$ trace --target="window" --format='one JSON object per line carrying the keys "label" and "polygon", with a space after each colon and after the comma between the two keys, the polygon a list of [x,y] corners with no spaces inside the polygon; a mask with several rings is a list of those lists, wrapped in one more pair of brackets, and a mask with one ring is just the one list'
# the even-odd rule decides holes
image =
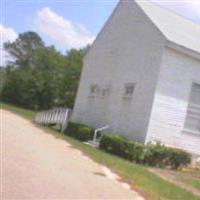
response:
{"label": "window", "polygon": [[183,127],[187,130],[190,130],[196,133],[199,133],[200,135],[200,84],[194,83],[193,82],[192,87],[189,102],[186,118],[185,123],[185,127]]}
{"label": "window", "polygon": [[124,96],[128,96],[128,97],[132,96],[133,93],[135,88],[135,84],[133,83],[126,83],[125,86]]}

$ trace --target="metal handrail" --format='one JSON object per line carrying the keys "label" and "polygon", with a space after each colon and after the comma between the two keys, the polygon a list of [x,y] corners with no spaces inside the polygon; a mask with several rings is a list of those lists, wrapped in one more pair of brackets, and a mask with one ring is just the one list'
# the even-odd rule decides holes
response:
{"label": "metal handrail", "polygon": [[97,140],[97,133],[105,130],[110,128],[111,126],[112,125],[108,125],[104,126],[100,128],[95,129],[93,138],[92,142],[94,146],[95,145]]}

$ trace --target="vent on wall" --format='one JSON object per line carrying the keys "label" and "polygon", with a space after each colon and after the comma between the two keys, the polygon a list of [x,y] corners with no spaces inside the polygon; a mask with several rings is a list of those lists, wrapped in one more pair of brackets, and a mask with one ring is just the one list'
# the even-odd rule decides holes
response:
{"label": "vent on wall", "polygon": [[100,85],[95,84],[91,84],[89,90],[89,97],[104,97],[109,96],[110,92],[111,89],[109,85],[100,86]]}
{"label": "vent on wall", "polygon": [[126,97],[132,97],[133,94],[135,89],[135,83],[126,83],[124,87],[124,92],[123,96]]}

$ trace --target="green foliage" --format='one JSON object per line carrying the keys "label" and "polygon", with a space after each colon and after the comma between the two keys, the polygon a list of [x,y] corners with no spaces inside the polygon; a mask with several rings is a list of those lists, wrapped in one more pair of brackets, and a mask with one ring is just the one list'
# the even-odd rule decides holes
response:
{"label": "green foliage", "polygon": [[77,139],[81,141],[85,141],[92,140],[94,134],[94,130],[91,128],[85,125],[74,123],[70,122],[68,125],[67,130],[66,128],[65,134]]}
{"label": "green foliage", "polygon": [[29,31],[21,34],[19,34],[18,38],[13,42],[8,42],[4,43],[4,48],[15,60],[14,64],[17,65],[25,67],[33,61],[34,57],[34,51],[40,48],[44,48],[44,44],[42,40],[38,34],[34,32]]}
{"label": "green foliage", "polygon": [[0,102],[0,107],[3,109],[5,109],[17,114],[25,118],[26,119],[33,121],[35,117],[36,113],[37,112],[27,109],[26,109],[19,107],[14,106],[6,103],[6,104],[2,102]]}
{"label": "green foliage", "polygon": [[5,43],[5,49],[14,57],[15,61],[6,68],[3,79],[4,79],[1,95],[1,99],[6,102],[27,108],[38,110],[48,109],[54,107],[73,107],[80,76],[82,64],[82,60],[85,53],[85,49],[79,50],[71,50],[64,56],[53,47],[46,47],[40,37],[35,32],[27,32],[20,35],[13,43]]}
{"label": "green foliage", "polygon": [[177,169],[190,163],[191,161],[191,155],[188,153],[182,150],[174,148],[164,146],[158,142],[154,144],[150,143],[146,146],[142,144],[129,140],[124,137],[118,135],[112,134],[107,134],[102,137],[102,138],[100,142],[100,148],[108,152],[134,162],[138,163],[142,163],[150,166],[163,167],[169,167],[173,169]]}
{"label": "green foliage", "polygon": [[169,147],[167,147],[159,142],[154,143],[156,144],[150,143],[146,146],[145,157],[145,161],[148,165],[152,166],[163,167],[170,167],[173,169],[177,169],[190,163],[191,161],[191,154],[183,150]]}
{"label": "green foliage", "polygon": [[80,76],[81,73],[83,56],[85,55],[86,49],[77,50],[73,49],[72,49],[67,53],[66,58],[66,66],[62,72],[62,79],[59,83],[59,100],[57,104],[60,106],[65,105],[72,108],[74,104],[74,102],[76,95],[78,87]]}
{"label": "green foliage", "polygon": [[104,134],[100,142],[100,148],[105,150],[110,153],[114,154],[126,159],[140,163],[141,163],[144,157],[142,154],[142,153],[144,150],[144,145],[133,141],[128,140],[124,137],[119,135],[111,134],[106,134],[105,136]]}
{"label": "green foliage", "polygon": [[171,165],[172,169],[177,169],[187,165],[191,163],[191,154],[187,152],[180,149],[172,148],[168,148],[168,152],[170,167]]}
{"label": "green foliage", "polygon": [[6,72],[4,67],[1,67],[0,65],[0,95],[1,97],[2,88],[3,90],[4,83],[5,79],[4,81],[5,77],[5,72]]}

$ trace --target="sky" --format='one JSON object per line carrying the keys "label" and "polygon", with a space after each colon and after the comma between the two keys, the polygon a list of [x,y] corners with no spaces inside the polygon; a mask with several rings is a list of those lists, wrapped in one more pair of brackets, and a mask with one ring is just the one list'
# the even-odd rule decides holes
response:
{"label": "sky", "polygon": [[[80,48],[92,43],[97,35],[116,6],[119,0],[51,0],[1,0],[1,20],[0,24],[1,38],[0,46],[1,56],[1,64],[5,64],[9,57],[9,56],[3,49],[3,43],[6,41],[13,41],[17,38],[18,34],[28,31],[34,31],[39,34],[47,45],[53,45],[63,53],[72,48]],[[155,3],[157,3],[195,22],[200,24],[200,0],[157,0],[151,0]]]}

